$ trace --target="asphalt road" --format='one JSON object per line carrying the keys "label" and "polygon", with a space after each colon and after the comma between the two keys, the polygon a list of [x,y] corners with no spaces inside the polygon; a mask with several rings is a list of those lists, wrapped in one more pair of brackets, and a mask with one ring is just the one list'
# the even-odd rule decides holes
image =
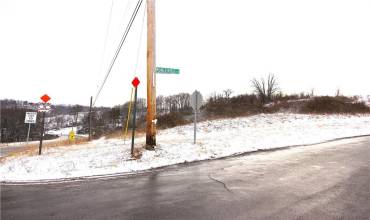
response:
{"label": "asphalt road", "polygon": [[132,177],[117,177],[110,179],[89,180],[65,183],[34,185],[1,185],[1,219],[148,219],[311,219],[370,219],[370,137],[365,137],[323,144],[276,151],[251,154],[237,157],[176,166]]}

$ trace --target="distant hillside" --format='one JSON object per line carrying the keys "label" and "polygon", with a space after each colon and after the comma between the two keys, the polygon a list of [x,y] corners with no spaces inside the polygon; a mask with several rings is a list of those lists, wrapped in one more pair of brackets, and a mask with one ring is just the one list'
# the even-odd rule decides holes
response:
{"label": "distant hillside", "polygon": [[[260,113],[272,113],[283,112],[313,114],[344,114],[370,113],[370,102],[369,97],[346,97],[342,96],[330,97],[329,96],[317,97],[305,94],[295,95],[284,95],[280,93],[272,97],[270,101],[263,103],[258,95],[252,94],[243,94],[235,96],[220,94],[214,94],[205,100],[198,116],[198,121],[222,118],[229,118],[259,114]],[[10,100],[1,100],[1,120],[0,133],[2,142],[6,141],[8,142],[25,140],[28,126],[24,123],[25,111],[36,111],[37,107],[37,103],[31,103],[26,101]],[[157,127],[160,129],[173,127],[193,122],[193,111],[189,104],[190,94],[182,93],[179,94],[166,97],[161,96],[157,97]],[[51,110],[46,117],[46,130],[59,129],[67,127],[79,127],[78,134],[88,134],[89,128],[89,121],[88,117],[89,107],[78,105],[52,105]],[[94,138],[117,132],[121,135],[123,125],[126,124],[126,118],[129,104],[127,101],[125,104],[112,107],[94,107],[92,114],[92,134]],[[146,122],[146,99],[139,99],[137,107],[137,129],[141,130],[145,130]],[[40,133],[41,125],[41,117],[38,117],[38,121],[31,131],[31,138],[38,138]],[[132,124],[132,118],[129,123],[130,128]]]}
{"label": "distant hillside", "polygon": [[[39,103],[34,103],[26,101],[8,99],[0,100],[0,119],[0,142],[6,142],[23,141],[27,138],[28,124],[24,124],[25,113],[28,111],[37,111]],[[82,125],[84,117],[88,116],[89,106],[73,105],[51,105],[51,111],[46,114],[46,119],[45,130],[58,129],[71,126]],[[39,139],[41,128],[41,119],[40,114],[38,114],[37,123],[31,126],[30,139]],[[103,111],[111,108],[100,107],[98,108],[94,108],[94,111]],[[52,136],[48,135],[44,138],[55,138]]]}
{"label": "distant hillside", "polygon": [[[4,109],[22,109],[33,110],[37,110],[39,103],[24,101],[20,100],[6,99],[2,99],[4,100],[0,100],[1,102],[1,108]],[[49,113],[52,115],[69,114],[69,113],[74,111],[77,109],[80,111],[89,111],[89,106],[75,105],[51,105],[52,111]]]}

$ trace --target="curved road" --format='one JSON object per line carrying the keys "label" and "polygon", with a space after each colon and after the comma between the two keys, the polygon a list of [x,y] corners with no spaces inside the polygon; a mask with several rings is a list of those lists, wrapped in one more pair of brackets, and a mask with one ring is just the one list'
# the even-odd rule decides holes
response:
{"label": "curved road", "polygon": [[347,219],[370,219],[370,137],[364,137],[311,146],[251,154],[231,158],[180,165],[132,177],[124,176],[107,179],[89,180],[65,183],[33,185],[1,185],[1,219],[158,219]]}

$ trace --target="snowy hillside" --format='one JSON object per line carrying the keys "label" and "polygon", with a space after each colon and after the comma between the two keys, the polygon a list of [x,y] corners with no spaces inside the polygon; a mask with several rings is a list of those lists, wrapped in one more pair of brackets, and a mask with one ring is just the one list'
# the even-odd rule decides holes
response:
{"label": "snowy hillside", "polygon": [[[193,124],[160,131],[157,137],[158,146],[155,151],[144,151],[140,160],[130,160],[130,143],[123,144],[123,140],[115,139],[106,140],[102,139],[84,145],[47,149],[42,156],[24,156],[20,158],[9,158],[2,162],[0,167],[1,181],[20,181],[77,177],[93,175],[100,175],[139,171],[179,163],[216,158],[264,149],[268,149],[296,145],[311,144],[343,137],[362,135],[370,134],[370,115],[355,116],[351,115],[318,115],[284,114],[280,113],[268,115],[261,114],[255,116],[202,122],[198,124],[198,141],[196,145],[192,144],[193,139]],[[137,138],[136,147],[143,146],[145,138]]]}
{"label": "snowy hillside", "polygon": [[45,121],[46,129],[48,130],[59,129],[68,127],[73,126],[76,122],[79,124],[81,124],[85,116],[86,117],[88,114],[88,112],[79,112],[79,114],[78,115],[72,114],[63,114],[55,116],[47,117],[46,116]]}

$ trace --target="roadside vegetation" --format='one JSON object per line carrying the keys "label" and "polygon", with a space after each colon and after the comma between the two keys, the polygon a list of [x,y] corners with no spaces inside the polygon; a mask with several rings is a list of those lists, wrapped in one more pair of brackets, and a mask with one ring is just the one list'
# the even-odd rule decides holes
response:
{"label": "roadside vegetation", "polygon": [[[67,139],[50,141],[51,142],[44,142],[42,147],[43,151],[44,151],[51,148],[62,147],[69,147],[75,145],[80,145],[88,143],[88,138],[86,137],[78,137],[73,141],[71,141]],[[14,157],[22,155],[37,155],[39,150],[39,143],[30,143],[26,146],[25,150],[24,148],[20,148],[19,150],[16,150],[5,157],[0,158],[0,162],[6,158]]]}
{"label": "roadside vegetation", "polygon": [[[370,113],[370,107],[363,102],[358,101],[358,97],[347,97],[340,95],[339,89],[334,96],[315,96],[313,90],[309,93],[293,94],[284,94],[279,86],[278,81],[275,75],[271,74],[264,78],[251,80],[250,86],[254,91],[250,94],[242,94],[234,95],[232,90],[228,89],[221,92],[211,94],[204,102],[199,115],[199,121],[223,118],[230,118],[253,115],[263,113],[267,114],[271,113],[284,112],[308,114],[365,114]],[[193,121],[193,111],[189,104],[190,98],[190,94],[186,93],[181,93],[171,96],[157,96],[157,128],[162,129],[169,128],[190,123]],[[124,104],[115,106],[111,108],[103,107],[94,107],[92,114],[92,134],[94,139],[104,136],[108,138],[114,138],[123,137],[127,114],[130,102]],[[24,118],[25,112],[30,110],[31,103],[12,100],[2,100],[1,137],[1,142],[6,142],[25,141],[27,134],[27,127],[24,123]],[[83,134],[88,134],[89,128],[89,115],[87,106],[73,105],[68,106],[64,105],[51,106],[53,110],[48,117],[48,129],[56,129],[71,126],[78,126],[78,133]],[[137,102],[137,127],[138,133],[145,132],[146,122],[146,100],[141,98]],[[31,130],[31,140],[38,140],[41,128],[40,117],[38,117],[38,123]],[[44,139],[51,139],[56,138],[56,136],[48,135]],[[132,118],[128,123],[130,129],[132,126]]]}
{"label": "roadside vegetation", "polygon": [[369,113],[370,111],[369,106],[365,105],[365,103],[361,102],[357,102],[347,97],[341,96],[335,97],[324,96],[320,97],[315,97],[309,100],[304,104],[300,110],[301,113],[305,113],[328,114],[336,114],[347,113],[351,114],[362,113]]}

